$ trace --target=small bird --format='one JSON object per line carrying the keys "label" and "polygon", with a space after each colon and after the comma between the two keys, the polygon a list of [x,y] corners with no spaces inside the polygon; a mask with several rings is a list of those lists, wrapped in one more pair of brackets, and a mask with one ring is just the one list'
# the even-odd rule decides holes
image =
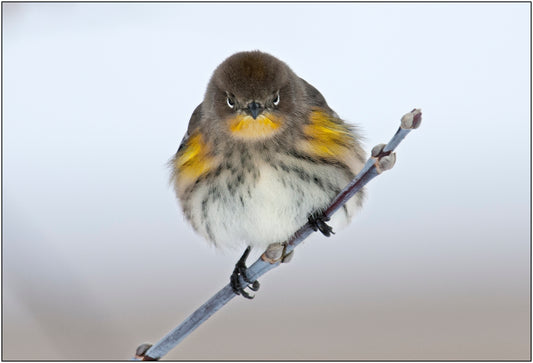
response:
{"label": "small bird", "polygon": [[353,178],[362,168],[366,160],[366,155],[360,143],[361,138],[355,127],[344,122],[328,105],[321,93],[310,84],[298,76],[283,62],[271,55],[260,51],[238,52],[225,60],[216,68],[210,80],[202,103],[192,113],[186,134],[171,162],[173,184],[185,216],[195,230],[217,247],[227,248],[247,246],[244,253],[237,263],[230,280],[234,292],[248,298],[254,297],[241,287],[240,279],[244,279],[250,289],[256,291],[259,287],[258,281],[251,281],[246,274],[246,260],[252,247],[264,250],[263,259],[271,263],[287,262],[291,256],[285,253],[283,242],[290,238],[299,228],[309,221],[314,228],[329,237],[333,229],[346,225],[363,202],[364,190],[360,191],[332,216],[330,223],[323,213],[333,199]]}

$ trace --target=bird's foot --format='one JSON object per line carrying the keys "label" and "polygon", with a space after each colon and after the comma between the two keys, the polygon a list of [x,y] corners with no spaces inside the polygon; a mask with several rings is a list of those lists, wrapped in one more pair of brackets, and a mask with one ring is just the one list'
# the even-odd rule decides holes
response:
{"label": "bird's foot", "polygon": [[327,237],[331,237],[331,234],[335,234],[333,231],[332,227],[326,223],[331,219],[322,212],[312,213],[308,218],[308,221],[311,227],[314,231],[318,231],[318,230],[324,235]]}
{"label": "bird's foot", "polygon": [[[248,299],[253,299],[255,295],[250,294],[244,289],[247,287],[253,291],[257,291],[261,284],[257,281],[253,281],[248,277],[247,271],[246,260],[250,252],[251,248],[247,247],[245,251],[241,257],[236,264],[233,272],[230,278],[230,284],[235,294],[240,295]],[[243,281],[247,284],[244,288],[242,282]]]}

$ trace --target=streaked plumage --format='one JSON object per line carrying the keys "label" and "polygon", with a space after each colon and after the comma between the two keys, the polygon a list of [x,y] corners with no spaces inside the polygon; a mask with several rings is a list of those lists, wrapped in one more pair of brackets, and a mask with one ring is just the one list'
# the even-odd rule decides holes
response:
{"label": "streaked plumage", "polygon": [[[277,59],[265,53],[256,51],[238,53],[225,60],[215,71],[210,81],[203,101],[195,110],[190,120],[188,130],[172,162],[174,186],[185,215],[196,231],[219,247],[240,247],[244,245],[266,249],[269,244],[285,241],[306,222],[309,215],[325,208],[336,194],[344,187],[362,167],[366,158],[355,129],[341,120],[327,104],[321,93],[304,80],[295,75],[289,67]],[[333,216],[331,223],[334,228],[348,222],[364,197],[361,192]]]}

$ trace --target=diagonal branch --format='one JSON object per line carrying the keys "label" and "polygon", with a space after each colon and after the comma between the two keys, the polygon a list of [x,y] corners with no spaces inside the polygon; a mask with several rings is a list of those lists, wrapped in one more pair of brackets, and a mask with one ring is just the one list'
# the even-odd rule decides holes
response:
{"label": "diagonal branch", "polygon": [[[402,117],[400,127],[388,144],[375,146],[372,151],[372,156],[368,160],[359,174],[338,194],[324,213],[326,217],[330,217],[371,180],[383,171],[392,168],[395,158],[394,150],[410,131],[419,127],[421,120],[421,110],[414,109]],[[147,344],[143,344],[137,348],[135,360],[157,360],[165,355],[212,315],[237,295],[233,292],[232,287],[228,284],[201,306],[196,311],[153,346]],[[259,258],[246,271],[251,281],[254,281],[273,268],[279,266],[280,262],[270,263]],[[287,254],[291,251],[314,231],[310,224],[306,223],[286,242],[287,246],[285,251]],[[247,283],[243,282],[243,288]]]}

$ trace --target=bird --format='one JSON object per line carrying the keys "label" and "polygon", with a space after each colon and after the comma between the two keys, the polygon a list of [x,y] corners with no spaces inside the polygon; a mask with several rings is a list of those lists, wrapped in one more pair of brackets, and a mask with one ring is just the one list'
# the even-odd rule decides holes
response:
{"label": "bird", "polygon": [[[195,231],[217,247],[224,249],[246,248],[230,276],[231,287],[235,293],[249,299],[254,297],[245,288],[257,291],[260,282],[250,280],[246,273],[246,260],[252,248],[264,250],[263,259],[271,263],[288,262],[293,255],[285,253],[285,243],[300,227],[309,222],[314,230],[329,236],[337,229],[347,225],[366,199],[364,187],[329,219],[323,213],[333,199],[363,167],[366,157],[359,128],[344,121],[329,106],[324,97],[315,87],[299,76],[284,62],[268,53],[255,50],[235,53],[224,60],[213,72],[201,103],[193,111],[185,135],[170,162],[172,183],[184,215]],[[242,287],[241,278],[247,283]]]}

